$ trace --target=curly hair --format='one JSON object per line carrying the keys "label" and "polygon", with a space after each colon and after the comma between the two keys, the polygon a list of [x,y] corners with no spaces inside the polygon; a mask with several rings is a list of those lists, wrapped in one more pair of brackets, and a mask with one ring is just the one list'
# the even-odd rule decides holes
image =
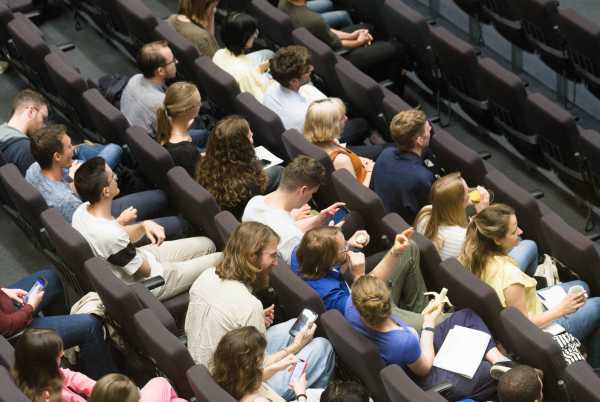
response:
{"label": "curly hair", "polygon": [[237,400],[257,390],[262,382],[262,367],[266,345],[266,339],[255,327],[247,326],[230,331],[221,338],[210,363],[212,377],[221,387]]}
{"label": "curly hair", "polygon": [[250,128],[248,122],[240,116],[229,116],[218,122],[208,140],[205,156],[201,158],[196,167],[196,181],[213,195],[221,207],[225,209],[231,209],[255,195],[264,191],[267,184],[267,178],[260,163],[256,158],[253,146],[249,138]]}
{"label": "curly hair", "polygon": [[289,87],[290,81],[294,79],[299,79],[310,70],[310,56],[308,51],[305,47],[293,45],[291,46],[280,48],[275,55],[270,61],[270,71],[273,78],[275,80],[281,85],[285,87]]}
{"label": "curly hair", "polygon": [[237,227],[230,237],[225,247],[223,259],[216,267],[216,273],[222,280],[234,280],[239,281],[250,287],[254,287],[258,276],[261,272],[260,261],[261,254],[268,243],[274,241],[278,244],[280,237],[270,227],[258,222],[244,222]]}

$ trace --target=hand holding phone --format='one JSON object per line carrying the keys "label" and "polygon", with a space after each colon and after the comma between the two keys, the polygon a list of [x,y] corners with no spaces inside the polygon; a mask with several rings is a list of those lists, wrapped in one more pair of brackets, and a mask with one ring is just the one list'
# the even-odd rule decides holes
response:
{"label": "hand holding phone", "polygon": [[307,364],[306,360],[298,358],[296,363],[291,374],[289,382],[289,386],[293,388],[297,394],[302,394],[306,389],[306,379],[305,372]]}
{"label": "hand holding phone", "polygon": [[48,283],[46,279],[42,277],[36,280],[36,281],[32,287],[23,298],[23,303],[32,305],[35,309],[39,305],[41,301],[46,287]]}
{"label": "hand holding phone", "polygon": [[299,332],[303,330],[306,325],[314,323],[319,316],[308,308],[303,309],[298,318],[292,327],[289,332],[292,337],[296,337]]}

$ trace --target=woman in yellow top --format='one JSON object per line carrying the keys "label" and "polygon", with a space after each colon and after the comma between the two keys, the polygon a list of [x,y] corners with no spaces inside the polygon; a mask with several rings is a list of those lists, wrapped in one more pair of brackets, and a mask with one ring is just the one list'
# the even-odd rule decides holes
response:
{"label": "woman in yellow top", "polygon": [[[560,325],[581,341],[588,343],[588,361],[594,369],[600,368],[600,297],[588,298],[589,288],[584,281],[571,281],[559,285],[567,292],[567,296],[556,306],[548,310],[542,304],[536,290],[537,281],[521,272],[513,259],[505,253],[518,243],[522,231],[519,227],[514,209],[504,204],[494,204],[473,217],[467,229],[467,237],[459,260],[465,267],[495,290],[503,306],[509,306],[517,308],[537,326],[543,328],[554,322]],[[584,290],[569,295],[569,289],[578,285]]]}

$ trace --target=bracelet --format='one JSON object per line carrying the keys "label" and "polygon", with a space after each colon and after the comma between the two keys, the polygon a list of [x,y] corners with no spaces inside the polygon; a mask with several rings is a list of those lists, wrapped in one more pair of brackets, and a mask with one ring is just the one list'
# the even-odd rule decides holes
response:
{"label": "bracelet", "polygon": [[423,326],[422,331],[429,331],[433,333],[435,332],[434,328],[432,327],[424,327]]}
{"label": "bracelet", "polygon": [[308,399],[306,394],[297,394],[296,397],[296,399],[298,399],[302,397],[304,397],[307,401]]}

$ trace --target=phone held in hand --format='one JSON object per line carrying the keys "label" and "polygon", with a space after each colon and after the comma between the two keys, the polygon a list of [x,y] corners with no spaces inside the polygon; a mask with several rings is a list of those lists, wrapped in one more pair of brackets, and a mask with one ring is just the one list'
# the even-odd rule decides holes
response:
{"label": "phone held in hand", "polygon": [[304,372],[306,368],[306,360],[299,358],[295,365],[291,376],[290,375],[289,385],[292,386],[300,377]]}
{"label": "phone held in hand", "polygon": [[304,327],[308,322],[314,323],[318,317],[316,313],[309,309],[304,308],[298,318],[292,327],[289,332],[292,337],[295,337]]}
{"label": "phone held in hand", "polygon": [[23,300],[24,304],[28,302],[29,298],[37,292],[43,291],[46,287],[48,283],[46,279],[43,277],[39,277],[36,281],[32,287],[24,297]]}

